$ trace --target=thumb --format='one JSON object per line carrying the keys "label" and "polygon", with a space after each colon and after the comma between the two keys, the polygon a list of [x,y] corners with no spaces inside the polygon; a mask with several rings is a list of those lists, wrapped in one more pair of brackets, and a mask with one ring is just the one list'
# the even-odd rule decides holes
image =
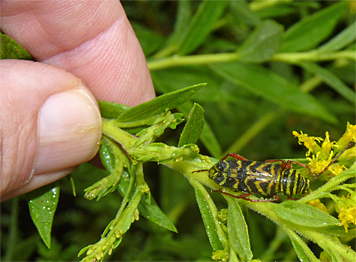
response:
{"label": "thumb", "polygon": [[75,166],[87,161],[94,157],[98,149],[101,136],[101,116],[96,100],[84,85],[81,80],[62,69],[49,65],[27,61],[9,60],[0,60],[0,128],[1,148],[0,155],[1,159],[0,166],[0,193],[1,201],[30,191],[60,179],[73,171]]}

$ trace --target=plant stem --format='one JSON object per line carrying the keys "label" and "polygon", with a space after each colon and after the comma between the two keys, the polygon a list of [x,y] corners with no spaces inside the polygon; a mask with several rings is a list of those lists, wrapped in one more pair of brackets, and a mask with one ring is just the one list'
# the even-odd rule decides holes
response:
{"label": "plant stem", "polygon": [[186,56],[182,56],[174,55],[174,56],[158,60],[152,60],[148,62],[148,67],[150,71],[158,70],[171,67],[183,66],[196,65],[204,65],[208,64],[215,63],[229,62],[238,61],[239,57],[238,53],[223,53],[219,54],[198,55]]}
{"label": "plant stem", "polygon": [[[220,63],[235,62],[240,61],[240,57],[238,53],[230,53],[208,54],[200,55],[182,56],[174,55],[174,56],[161,59],[148,61],[148,66],[149,70],[153,71],[173,67],[184,66],[201,65],[205,65],[215,63]],[[340,51],[328,53],[322,53],[314,50],[309,52],[289,53],[278,53],[274,55],[271,59],[271,61],[276,61],[289,63],[293,63],[301,61],[327,61],[339,59],[343,58],[347,59],[356,60],[356,52],[352,51]]]}

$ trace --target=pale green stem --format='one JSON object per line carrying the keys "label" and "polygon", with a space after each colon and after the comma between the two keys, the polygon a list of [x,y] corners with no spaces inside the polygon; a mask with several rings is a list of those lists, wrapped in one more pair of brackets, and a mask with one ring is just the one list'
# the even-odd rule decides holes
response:
{"label": "pale green stem", "polygon": [[[153,71],[167,68],[172,67],[182,66],[199,65],[205,65],[215,63],[238,62],[240,59],[239,53],[221,53],[219,54],[208,54],[198,55],[184,56],[174,55],[174,56],[161,59],[148,61],[148,66],[149,70]],[[354,60],[356,60],[356,52],[352,51],[342,51],[327,53],[321,53],[314,50],[314,51],[295,53],[278,53],[274,55],[271,59],[271,61],[276,61],[290,63],[294,63],[302,61],[327,61],[344,58]]]}
{"label": "pale green stem", "polygon": [[102,118],[102,133],[106,135],[116,141],[120,143],[125,149],[126,150],[133,147],[137,140],[137,138],[124,131],[116,126],[115,122],[117,121],[113,120],[110,120]]}
{"label": "pale green stem", "polygon": [[238,61],[239,59],[239,53],[222,53],[220,54],[197,55],[188,56],[184,56],[174,55],[174,56],[158,60],[153,60],[148,62],[148,67],[150,71],[158,70],[171,67],[183,66],[194,65],[204,65],[214,63],[218,63]]}
{"label": "pale green stem", "polygon": [[354,51],[340,51],[328,53],[323,53],[315,51],[308,51],[310,52],[290,53],[278,53],[273,56],[271,60],[274,61],[287,62],[292,63],[300,61],[327,61],[339,59],[344,58],[354,60],[356,60],[356,52]]}
{"label": "pale green stem", "polygon": [[313,90],[322,83],[322,79],[320,77],[316,76],[307,80],[302,84],[300,85],[300,89],[305,92],[307,93]]}

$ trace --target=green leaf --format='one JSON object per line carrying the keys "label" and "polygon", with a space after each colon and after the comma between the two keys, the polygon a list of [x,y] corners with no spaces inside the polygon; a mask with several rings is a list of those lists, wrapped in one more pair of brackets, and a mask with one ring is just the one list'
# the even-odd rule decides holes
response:
{"label": "green leaf", "polygon": [[26,194],[26,198],[28,202],[29,209],[31,217],[43,241],[49,249],[51,246],[51,232],[54,215],[57,207],[59,196],[60,186],[59,188],[58,183],[55,183],[45,186]]}
{"label": "green leaf", "polygon": [[114,171],[115,167],[115,158],[110,148],[105,139],[102,138],[100,147],[99,149],[99,153],[101,161],[105,168],[107,170],[111,173]]}
{"label": "green leaf", "polygon": [[327,38],[332,32],[340,17],[345,10],[348,6],[348,2],[339,2],[314,14],[303,19],[299,22],[287,30],[284,37],[284,42],[282,43],[281,52],[295,52],[300,51],[309,50],[317,46],[321,42]]}
{"label": "green leaf", "polygon": [[[169,230],[177,233],[177,229],[176,228],[172,222],[162,210],[160,209],[155,200],[152,196],[148,197],[150,198],[142,197],[140,202],[138,206],[138,209],[141,215],[145,217],[152,222],[160,226]],[[125,196],[129,186],[129,181],[124,179],[121,179],[119,183],[118,188],[119,191],[122,196]],[[149,203],[148,201],[149,198]]]}
{"label": "green leaf", "polygon": [[261,22],[259,18],[255,13],[251,11],[246,1],[230,1],[230,6],[229,4],[230,11],[233,15],[232,19],[236,20],[237,25],[242,21],[247,24],[256,26]]}
{"label": "green leaf", "polygon": [[[199,91],[199,95],[194,96],[194,100],[200,102],[218,102],[224,100],[230,99],[230,101],[234,101],[230,93],[224,90],[219,90],[218,93],[216,89],[222,84],[221,78],[213,74],[211,74],[211,70],[204,67],[183,67],[185,66],[179,68],[179,71],[175,68],[168,68],[164,70],[155,71],[151,72],[151,75],[156,91],[162,93],[166,93],[178,90],[183,86],[189,86],[193,83],[199,83],[203,81],[209,84]],[[188,113],[191,110],[192,104],[189,107]],[[187,104],[183,104],[184,107]]]}
{"label": "green leaf", "polygon": [[3,34],[0,34],[0,59],[18,59],[29,60],[33,60],[32,56],[21,46],[16,42],[8,36]]}
{"label": "green leaf", "polygon": [[139,24],[132,21],[130,21],[132,28],[133,28],[145,55],[146,56],[148,56],[157,50],[163,43],[165,39],[164,37],[159,35],[155,33],[151,30]]}
{"label": "green leaf", "polygon": [[303,92],[294,85],[275,73],[260,66],[254,65],[235,63],[228,63],[224,64],[212,65],[209,67],[215,72],[231,82],[241,86],[254,93],[261,96],[267,100],[268,100],[287,109],[295,112],[320,118],[332,123],[338,122],[337,121],[336,117],[329,112],[328,109],[321,104],[310,94]]}
{"label": "green leaf", "polygon": [[205,227],[208,237],[210,243],[214,251],[219,250],[222,248],[220,242],[217,232],[216,226],[214,222],[214,220],[210,211],[209,206],[204,197],[201,193],[198,188],[194,187],[197,201],[199,208]]}
{"label": "green leaf", "polygon": [[119,116],[118,120],[121,122],[125,122],[136,121],[144,119],[159,114],[177,107],[186,101],[197,91],[201,88],[207,84],[205,83],[198,84],[188,87],[172,92],[162,95],[152,100],[139,105],[127,110]]}
{"label": "green leaf", "polygon": [[354,104],[355,104],[355,92],[330,71],[324,68],[317,65],[317,64],[305,61],[303,62],[298,62],[298,66],[299,65],[308,71],[314,74],[316,74],[326,83],[330,85],[333,89],[347,100]]}
{"label": "green leaf", "polygon": [[287,201],[275,206],[275,211],[279,217],[290,222],[303,226],[312,227],[321,227],[337,225],[339,224],[339,220],[335,218],[312,206],[294,201]]}
{"label": "green leaf", "polygon": [[231,198],[226,198],[228,202],[229,207],[228,212],[228,219],[227,226],[230,243],[239,256],[243,261],[252,261],[253,256],[250,245],[250,241],[248,233],[248,229],[241,209],[238,203],[237,199]]}
{"label": "green leaf", "polygon": [[[310,261],[304,249],[304,248],[308,248],[304,246],[304,247],[300,245],[296,239],[290,235],[290,239],[298,257],[300,261],[306,261],[306,262]],[[297,236],[295,237],[298,237],[301,242],[302,240]],[[311,252],[310,249],[309,251]]]}
{"label": "green leaf", "polygon": [[238,50],[240,59],[247,62],[261,62],[265,61],[269,59],[276,53],[279,48],[282,39],[283,27],[277,23],[271,20],[266,20],[259,25],[250,36],[246,39],[242,45]]}
{"label": "green leaf", "polygon": [[350,25],[340,33],[329,41],[317,49],[316,51],[321,53],[337,51],[345,47],[350,44],[354,43],[356,38],[356,21]]}
{"label": "green leaf", "polygon": [[138,206],[138,209],[141,215],[142,215],[152,222],[160,226],[173,232],[178,233],[177,229],[173,223],[168,217],[159,207],[153,197],[151,195],[150,199],[150,203],[148,203],[147,199],[144,197],[142,197],[141,201]]}
{"label": "green leaf", "polygon": [[[177,15],[175,20],[174,29],[173,33],[170,36],[167,42],[167,47],[162,52],[161,54],[166,52],[167,52],[168,49],[168,54],[175,52],[178,47],[179,44],[182,37],[188,26],[192,16],[191,3],[190,1],[178,1],[177,4]],[[164,54],[163,57],[167,55],[165,54]]]}
{"label": "green leaf", "polygon": [[221,157],[222,151],[221,147],[218,140],[215,135],[212,129],[209,124],[210,123],[205,122],[205,123],[200,139],[204,145],[213,157],[217,158]]}
{"label": "green leaf", "polygon": [[101,112],[102,117],[109,119],[115,119],[119,117],[122,113],[131,108],[130,106],[120,104],[111,102],[102,101],[98,101],[98,102]]}
{"label": "green leaf", "polygon": [[180,139],[177,147],[181,147],[188,144],[195,144],[199,138],[204,126],[204,109],[198,104],[194,103],[194,105],[190,113],[189,112],[188,120],[181,134]]}
{"label": "green leaf", "polygon": [[185,32],[185,34],[181,37],[180,46],[177,53],[180,55],[185,55],[190,53],[202,44],[206,38],[212,31],[216,23],[222,14],[226,5],[229,1],[216,1],[204,0],[200,5],[196,13],[192,19],[188,27]]}
{"label": "green leaf", "polygon": [[[209,152],[213,157],[217,158],[221,157],[222,151],[222,150],[218,141],[215,135],[208,122],[204,122],[203,130],[200,136],[201,141]],[[189,102],[178,107],[179,111],[185,113],[183,114],[188,115],[188,113],[191,107],[191,103]],[[203,94],[203,89],[202,92]]]}
{"label": "green leaf", "polygon": [[[296,8],[292,6],[288,6],[284,5],[280,4],[282,5],[276,5],[268,7],[261,9],[256,10],[255,14],[261,19],[271,18],[280,17],[291,15],[291,14],[296,13]],[[276,3],[280,3],[283,1],[278,1],[280,2],[276,2]]]}

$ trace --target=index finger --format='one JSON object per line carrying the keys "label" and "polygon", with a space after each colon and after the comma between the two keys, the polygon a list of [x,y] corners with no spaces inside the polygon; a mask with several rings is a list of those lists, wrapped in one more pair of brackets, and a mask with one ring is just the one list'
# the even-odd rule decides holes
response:
{"label": "index finger", "polygon": [[20,1],[6,0],[2,2],[1,14],[2,20],[1,29],[26,49],[37,60],[63,68],[82,79],[98,100],[117,102],[132,106],[149,100],[155,97],[153,86],[144,55],[132,28],[119,1],[105,0],[92,1],[82,0],[70,1],[66,0],[46,1]]}

